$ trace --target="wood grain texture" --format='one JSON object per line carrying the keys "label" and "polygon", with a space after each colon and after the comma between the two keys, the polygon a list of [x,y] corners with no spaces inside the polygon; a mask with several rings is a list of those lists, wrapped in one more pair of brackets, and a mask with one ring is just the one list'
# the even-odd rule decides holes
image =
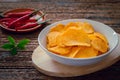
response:
{"label": "wood grain texture", "polygon": [[[39,9],[47,13],[46,17],[51,19],[53,20],[48,23],[50,24],[54,22],[66,19],[81,18],[85,18],[94,20],[99,21],[108,25],[112,28],[118,33],[120,33],[120,0],[0,0],[0,13],[1,13],[8,10],[16,8],[32,8]],[[27,47],[26,50],[23,50],[18,52],[19,54],[13,57],[9,56],[5,58],[0,59],[0,80],[62,80],[60,79],[65,80],[120,80],[120,75],[119,77],[120,69],[120,61],[108,68],[103,70],[89,75],[83,76],[74,77],[70,78],[65,78],[51,77],[43,74],[37,71],[33,66],[31,60],[31,56],[33,51],[38,45],[37,39],[38,35],[43,28],[43,27],[33,32],[28,33],[24,34],[17,34],[5,31],[4,30],[0,28],[0,46],[7,42],[7,36],[9,35],[13,36],[16,40],[17,41],[22,40],[20,39],[26,38],[31,39],[31,42],[25,47]],[[0,48],[0,56],[5,54],[9,51],[3,50],[5,49]],[[46,26],[45,24],[44,28]]]}

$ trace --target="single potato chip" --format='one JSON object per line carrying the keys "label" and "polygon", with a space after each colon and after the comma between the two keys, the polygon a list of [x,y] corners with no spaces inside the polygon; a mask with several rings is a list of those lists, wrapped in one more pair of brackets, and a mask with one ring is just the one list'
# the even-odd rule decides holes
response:
{"label": "single potato chip", "polygon": [[65,25],[61,24],[57,24],[56,26],[50,29],[50,32],[57,31],[58,32],[63,31],[63,30],[65,27]]}
{"label": "single potato chip", "polygon": [[66,46],[90,46],[90,40],[87,34],[82,30],[74,27],[71,27],[69,28],[65,31],[64,31],[60,37],[59,37],[61,42],[58,43],[61,43]]}
{"label": "single potato chip", "polygon": [[94,32],[94,34],[95,36],[100,38],[106,42],[107,44],[108,42],[108,41],[104,35],[100,33],[96,32]]}
{"label": "single potato chip", "polygon": [[97,37],[93,34],[88,34],[89,39],[92,40],[96,38]]}
{"label": "single potato chip", "polygon": [[104,53],[105,52],[108,50],[108,46],[106,42],[103,40],[99,38],[94,38],[96,39],[93,39],[91,43],[94,48],[99,51]]}
{"label": "single potato chip", "polygon": [[74,22],[69,22],[68,25],[67,23],[65,27],[68,28],[74,26],[75,27],[79,27],[77,26],[79,25]]}
{"label": "single potato chip", "polygon": [[49,51],[62,55],[64,54],[68,54],[70,52],[71,48],[72,47],[64,47],[57,46],[53,47],[47,47]]}
{"label": "single potato chip", "polygon": [[71,22],[67,24],[64,29],[65,30],[71,27],[81,28],[82,24],[81,22]]}
{"label": "single potato chip", "polygon": [[81,27],[85,24],[82,22],[75,22],[78,26],[79,28],[83,28]]}
{"label": "single potato chip", "polygon": [[82,26],[82,29],[87,33],[93,33],[94,31],[94,30],[91,24],[90,24],[86,22],[84,22]]}
{"label": "single potato chip", "polygon": [[85,58],[94,57],[98,55],[98,51],[96,50],[92,47],[81,47],[79,51],[75,56],[75,58]]}
{"label": "single potato chip", "polygon": [[74,58],[77,53],[78,53],[80,49],[81,48],[77,46],[73,46],[71,50],[68,54],[64,55],[65,56],[72,58]]}
{"label": "single potato chip", "polygon": [[52,46],[57,46],[57,36],[61,33],[59,32],[53,31],[55,32],[49,32],[47,36],[47,40],[48,38],[47,42],[49,46],[54,47]]}

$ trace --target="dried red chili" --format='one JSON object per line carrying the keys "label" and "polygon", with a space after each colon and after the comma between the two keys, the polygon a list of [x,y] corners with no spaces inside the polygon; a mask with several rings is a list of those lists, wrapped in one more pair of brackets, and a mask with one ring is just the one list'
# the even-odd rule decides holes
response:
{"label": "dried red chili", "polygon": [[40,25],[49,21],[51,21],[49,19],[45,21],[38,21],[34,23],[28,23],[22,26],[18,27],[16,27],[16,30],[26,29],[34,27]]}
{"label": "dried red chili", "polygon": [[38,12],[40,10],[37,10],[29,14],[27,14],[17,19],[10,23],[11,24],[7,27],[10,28],[14,28],[16,24],[22,21],[25,22],[23,21],[27,20]]}
{"label": "dried red chili", "polygon": [[13,12],[5,14],[5,17],[17,17],[17,18],[31,13],[33,11],[27,11],[23,12]]}

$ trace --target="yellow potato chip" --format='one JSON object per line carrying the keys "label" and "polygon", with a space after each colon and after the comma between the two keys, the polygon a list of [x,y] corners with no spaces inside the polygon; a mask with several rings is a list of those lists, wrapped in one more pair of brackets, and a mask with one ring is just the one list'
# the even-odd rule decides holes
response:
{"label": "yellow potato chip", "polygon": [[83,26],[82,24],[82,29],[87,33],[93,33],[94,31],[94,30],[91,24],[90,24],[86,22],[84,22]]}
{"label": "yellow potato chip", "polygon": [[94,32],[94,35],[100,38],[106,42],[107,44],[108,42],[108,41],[104,35],[100,33],[96,32]]}
{"label": "yellow potato chip", "polygon": [[48,45],[52,47],[52,46],[56,46],[57,44],[57,36],[61,33],[59,32],[49,32],[47,36],[48,41],[47,39],[47,41]]}
{"label": "yellow potato chip", "polygon": [[81,47],[75,46],[73,47],[72,48],[68,54],[64,55],[65,56],[69,57],[74,58],[77,53],[79,52],[80,48]]}
{"label": "yellow potato chip", "polygon": [[68,25],[67,23],[65,27],[67,28],[68,26],[68,28],[74,26],[74,27],[78,27],[78,23],[77,25],[75,22],[69,22]]}
{"label": "yellow potato chip", "polygon": [[104,53],[105,52],[108,50],[108,46],[106,42],[103,40],[99,38],[94,38],[96,39],[93,39],[91,43],[94,48],[99,51]]}
{"label": "yellow potato chip", "polygon": [[63,45],[64,42],[62,42],[62,33],[58,35],[56,39],[57,43],[57,45],[61,47],[65,47],[64,43]]}
{"label": "yellow potato chip", "polygon": [[59,32],[63,30],[65,26],[66,25],[61,24],[57,24],[56,26],[50,29],[50,32],[55,31]]}
{"label": "yellow potato chip", "polygon": [[75,22],[78,26],[79,27],[81,28],[84,24],[83,22]]}
{"label": "yellow potato chip", "polygon": [[72,47],[64,47],[56,46],[54,47],[47,47],[49,51],[59,54],[63,55],[64,54],[68,54],[70,52],[71,48]]}
{"label": "yellow potato chip", "polygon": [[92,40],[96,38],[97,37],[93,34],[88,34],[89,39]]}
{"label": "yellow potato chip", "polygon": [[62,41],[60,42],[66,46],[90,46],[90,40],[87,34],[82,30],[74,27],[71,27],[69,28],[65,31],[63,33],[59,38],[62,39],[59,41]]}
{"label": "yellow potato chip", "polygon": [[79,22],[71,22],[67,24],[64,29],[65,30],[71,27],[81,28],[81,23]]}
{"label": "yellow potato chip", "polygon": [[75,56],[75,58],[85,58],[94,57],[98,55],[98,51],[96,50],[92,47],[81,47],[79,51]]}

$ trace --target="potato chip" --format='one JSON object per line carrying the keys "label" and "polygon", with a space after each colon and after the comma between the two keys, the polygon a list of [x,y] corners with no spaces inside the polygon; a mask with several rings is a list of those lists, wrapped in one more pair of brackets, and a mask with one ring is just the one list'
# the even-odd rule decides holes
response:
{"label": "potato chip", "polygon": [[94,38],[96,39],[93,39],[91,43],[94,48],[99,51],[104,53],[105,52],[108,50],[108,46],[106,42],[99,38]]}
{"label": "potato chip", "polygon": [[88,34],[89,39],[92,40],[96,38],[97,37],[93,34]]}
{"label": "potato chip", "polygon": [[47,42],[49,46],[51,46],[52,47],[57,45],[57,38],[56,40],[57,36],[61,33],[57,32],[49,32],[47,36],[48,42]]}
{"label": "potato chip", "polygon": [[96,32],[94,32],[94,35],[100,38],[106,42],[107,44],[108,42],[108,41],[105,36],[100,33]]}
{"label": "potato chip", "polygon": [[85,58],[94,57],[98,55],[98,51],[96,50],[92,47],[81,47],[79,51],[75,56],[75,58]]}
{"label": "potato chip", "polygon": [[72,47],[71,51],[65,56],[69,57],[74,58],[77,53],[79,52],[80,48],[81,47],[75,46],[73,47]]}
{"label": "potato chip", "polygon": [[74,27],[71,27],[69,28],[65,31],[63,33],[59,38],[62,39],[59,41],[62,41],[60,42],[66,46],[90,46],[90,40],[87,34],[82,30]]}
{"label": "potato chip", "polygon": [[71,47],[64,47],[56,46],[54,47],[47,47],[49,51],[51,51],[58,54],[62,54],[61,55],[69,53],[71,49]]}
{"label": "potato chip", "polygon": [[67,24],[64,29],[65,30],[71,27],[81,28],[82,24],[81,22],[71,22]]}
{"label": "potato chip", "polygon": [[65,42],[62,42],[62,37],[61,39],[62,35],[62,32],[61,34],[57,36],[56,41],[57,41],[57,45],[61,47],[65,47],[65,45],[63,43]]}
{"label": "potato chip", "polygon": [[68,28],[74,26],[74,27],[78,27],[78,23],[77,25],[75,22],[71,22],[65,25],[67,26],[64,27]]}
{"label": "potato chip", "polygon": [[81,27],[85,24],[82,22],[74,22],[79,26],[77,27]]}
{"label": "potato chip", "polygon": [[63,30],[65,26],[66,25],[61,24],[57,24],[55,27],[51,28],[50,32],[56,31],[59,32]]}
{"label": "potato chip", "polygon": [[93,33],[94,31],[94,30],[91,24],[90,24],[86,22],[84,22],[83,26],[82,24],[82,29],[87,33]]}

